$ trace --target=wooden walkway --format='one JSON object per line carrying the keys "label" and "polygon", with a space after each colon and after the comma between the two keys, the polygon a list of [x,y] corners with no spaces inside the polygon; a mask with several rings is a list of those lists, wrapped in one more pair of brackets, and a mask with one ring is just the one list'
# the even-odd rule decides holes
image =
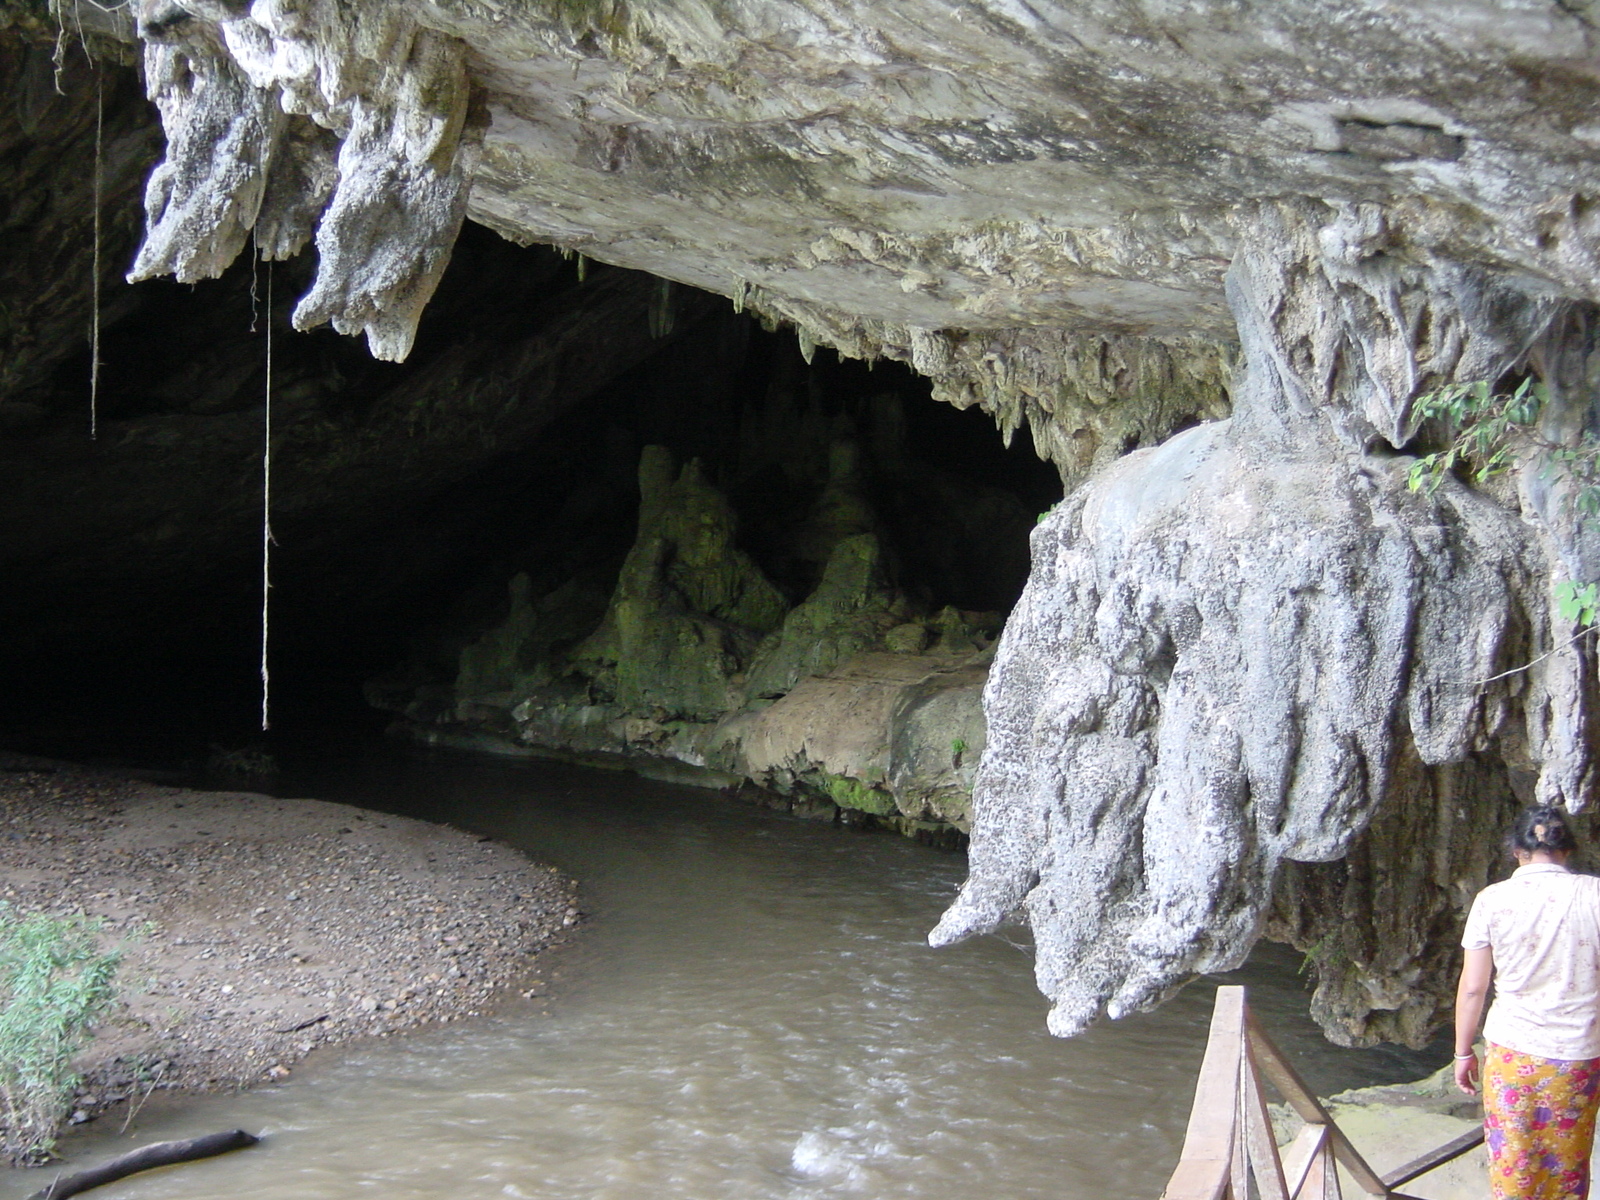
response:
{"label": "wooden walkway", "polygon": [[[1363,1195],[1415,1200],[1396,1188],[1469,1151],[1484,1141],[1481,1126],[1382,1176],[1363,1160],[1320,1102],[1262,1030],[1249,1010],[1243,986],[1219,987],[1209,1037],[1180,1160],[1162,1196],[1164,1200],[1341,1200],[1340,1163]],[[1281,1156],[1271,1128],[1264,1084],[1268,1084],[1307,1124]]]}

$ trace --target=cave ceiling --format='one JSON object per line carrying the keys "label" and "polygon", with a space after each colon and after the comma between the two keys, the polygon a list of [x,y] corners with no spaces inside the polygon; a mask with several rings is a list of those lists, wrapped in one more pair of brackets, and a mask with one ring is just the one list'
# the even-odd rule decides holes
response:
{"label": "cave ceiling", "polygon": [[1221,280],[1240,237],[1233,218],[1241,203],[1290,195],[1406,207],[1417,237],[1572,295],[1595,296],[1590,209],[1600,140],[1593,7],[1577,2],[1478,0],[1400,4],[1332,0],[1070,0],[925,0],[877,5],[799,0],[507,3],[490,0],[372,3],[357,23],[328,3],[145,0],[140,18],[147,41],[208,21],[255,84],[276,83],[289,103],[336,127],[335,109],[379,75],[366,60],[404,52],[402,25],[440,34],[463,51],[466,80],[486,119],[466,201],[470,216],[517,240],[545,242],[771,307],[836,340],[866,339],[910,355],[915,332],[1038,327],[1175,338],[1232,336]]}
{"label": "cave ceiling", "polygon": [[1558,242],[1596,187],[1594,32],[1585,5],[1548,3],[1146,2],[771,3],[658,3],[625,10],[627,35],[568,39],[537,18],[535,5],[441,5],[422,18],[466,40],[491,116],[469,212],[514,236],[547,240],[723,293],[750,285],[791,301],[914,328],[1063,327],[1167,336],[1231,334],[1220,281],[1236,247],[1230,216],[1242,202],[1298,193],[1340,203],[1409,201],[1429,205],[1434,237],[1448,233],[1466,252],[1592,295],[1592,260],[1572,261]]}
{"label": "cave ceiling", "polygon": [[[930,0],[871,6],[829,2],[388,0],[352,7],[321,0],[144,0],[133,10],[71,9],[73,21],[143,45],[146,88],[161,110],[169,149],[147,188],[148,232],[131,277],[210,278],[240,254],[252,234],[263,257],[289,257],[314,238],[321,267],[295,313],[296,324],[364,334],[377,357],[402,360],[465,217],[520,242],[545,244],[711,291],[851,357],[901,359],[933,380],[938,398],[991,411],[1008,437],[1024,424],[1069,487],[1150,436],[1227,413],[1235,336],[1221,282],[1241,243],[1256,237],[1258,205],[1309,197],[1335,212],[1374,211],[1395,253],[1503,272],[1523,294],[1596,299],[1594,148],[1600,143],[1593,7],[1583,2],[1464,0],[1404,5],[1316,0],[1070,0]],[[1129,398],[1155,406],[1134,431],[1102,411]]]}

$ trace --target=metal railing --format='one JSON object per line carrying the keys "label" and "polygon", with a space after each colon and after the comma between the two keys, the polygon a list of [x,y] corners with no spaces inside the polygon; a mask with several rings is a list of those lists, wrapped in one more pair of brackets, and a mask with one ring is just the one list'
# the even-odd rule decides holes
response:
{"label": "metal railing", "polygon": [[[1210,1032],[1180,1159],[1162,1196],[1169,1200],[1343,1200],[1338,1165],[1342,1165],[1360,1192],[1367,1196],[1415,1200],[1394,1189],[1471,1150],[1484,1140],[1481,1126],[1381,1176],[1370,1167],[1250,1013],[1243,986],[1219,987]],[[1294,1141],[1280,1154],[1268,1115],[1265,1082],[1306,1122]]]}

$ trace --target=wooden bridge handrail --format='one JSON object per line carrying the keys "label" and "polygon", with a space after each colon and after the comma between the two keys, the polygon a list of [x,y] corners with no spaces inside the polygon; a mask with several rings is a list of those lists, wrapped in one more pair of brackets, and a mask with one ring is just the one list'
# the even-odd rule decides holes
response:
{"label": "wooden bridge handrail", "polygon": [[1243,989],[1219,989],[1178,1167],[1168,1185],[1167,1195],[1188,1200],[1219,1200],[1227,1193],[1231,1179],[1234,1144],[1233,1113],[1245,1040],[1245,1010]]}
{"label": "wooden bridge handrail", "polygon": [[1330,1147],[1340,1163],[1344,1165],[1357,1185],[1368,1195],[1386,1197],[1390,1190],[1379,1175],[1369,1166],[1334,1121],[1324,1106],[1247,1011],[1246,1020],[1249,1044],[1252,1055],[1282,1097],[1305,1122],[1327,1125]]}
{"label": "wooden bridge handrail", "polygon": [[[1484,1139],[1479,1127],[1381,1176],[1369,1165],[1251,1014],[1242,986],[1219,987],[1180,1160],[1163,1193],[1163,1200],[1247,1200],[1252,1177],[1259,1200],[1342,1200],[1337,1162],[1365,1195],[1393,1200],[1412,1200],[1393,1189],[1471,1150]],[[1267,1111],[1263,1077],[1306,1123],[1284,1155],[1280,1154]]]}
{"label": "wooden bridge handrail", "polygon": [[1391,1189],[1398,1187],[1474,1149],[1484,1141],[1484,1128],[1479,1125],[1445,1144],[1385,1174],[1382,1181]]}

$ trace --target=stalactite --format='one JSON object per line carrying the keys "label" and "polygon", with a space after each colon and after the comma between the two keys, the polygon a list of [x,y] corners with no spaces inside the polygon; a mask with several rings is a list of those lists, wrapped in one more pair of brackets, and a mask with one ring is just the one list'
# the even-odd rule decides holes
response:
{"label": "stalactite", "polygon": [[[1055,507],[1034,532],[1031,580],[1007,624],[984,697],[990,737],[975,781],[971,877],[931,938],[940,945],[1022,916],[1035,931],[1037,981],[1053,1002],[1050,1029],[1062,1035],[1157,1003],[1192,974],[1235,968],[1267,926],[1302,948],[1338,946],[1317,959],[1316,1016],[1338,1041],[1423,1040],[1448,1002],[1448,948],[1462,902],[1487,879],[1487,846],[1515,806],[1509,767],[1535,774],[1538,799],[1582,809],[1594,793],[1592,660],[1549,606],[1550,578],[1566,534],[1451,481],[1429,497],[1407,490],[1401,449],[1415,435],[1414,397],[1432,380],[1496,378],[1538,356],[1592,363],[1595,348],[1567,302],[1406,243],[1368,208],[1285,203],[1255,213],[1228,279],[1246,364],[1235,389],[1235,414],[1116,460]],[[1365,856],[1337,873],[1318,867]]]}

